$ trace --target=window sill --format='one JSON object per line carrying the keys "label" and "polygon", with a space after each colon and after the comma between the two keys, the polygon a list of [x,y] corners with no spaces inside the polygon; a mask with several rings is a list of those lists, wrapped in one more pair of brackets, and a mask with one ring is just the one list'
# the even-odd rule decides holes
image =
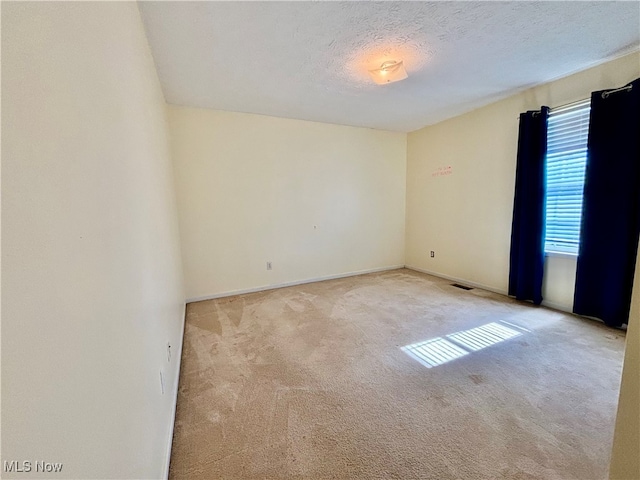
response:
{"label": "window sill", "polygon": [[578,255],[574,253],[563,252],[551,251],[546,251],[545,253],[545,257],[555,257],[568,258],[577,259]]}

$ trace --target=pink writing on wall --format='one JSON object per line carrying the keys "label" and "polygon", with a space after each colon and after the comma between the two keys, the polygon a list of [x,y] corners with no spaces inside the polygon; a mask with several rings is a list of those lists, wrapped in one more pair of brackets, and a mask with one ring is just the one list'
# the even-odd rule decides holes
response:
{"label": "pink writing on wall", "polygon": [[433,178],[434,177],[441,176],[452,175],[452,168],[451,166],[447,166],[445,167],[438,167],[437,170],[432,173]]}

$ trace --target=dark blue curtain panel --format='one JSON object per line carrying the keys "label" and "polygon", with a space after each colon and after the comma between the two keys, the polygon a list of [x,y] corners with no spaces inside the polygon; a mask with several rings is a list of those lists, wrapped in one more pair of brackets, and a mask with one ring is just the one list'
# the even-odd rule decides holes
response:
{"label": "dark blue curtain panel", "polygon": [[640,78],[622,89],[592,92],[587,161],[581,231],[574,300],[574,313],[600,318],[609,326],[619,327],[628,322],[640,228]]}
{"label": "dark blue curtain panel", "polygon": [[542,303],[542,285],[544,265],[544,212],[545,190],[545,158],[547,146],[547,124],[549,109],[543,106],[541,111],[529,111],[520,115],[516,174],[510,255],[509,294],[519,300],[530,300],[537,304]]}

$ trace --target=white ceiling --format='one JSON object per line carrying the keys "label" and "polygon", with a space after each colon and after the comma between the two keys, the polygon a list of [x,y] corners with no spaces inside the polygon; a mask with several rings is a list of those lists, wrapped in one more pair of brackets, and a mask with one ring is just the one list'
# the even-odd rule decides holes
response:
{"label": "white ceiling", "polygon": [[[470,110],[533,85],[561,77],[634,49],[640,44],[640,2],[509,2],[139,2],[140,8],[166,100],[174,104],[409,132]],[[410,78],[394,84],[375,85],[366,72],[388,59],[403,60]]]}

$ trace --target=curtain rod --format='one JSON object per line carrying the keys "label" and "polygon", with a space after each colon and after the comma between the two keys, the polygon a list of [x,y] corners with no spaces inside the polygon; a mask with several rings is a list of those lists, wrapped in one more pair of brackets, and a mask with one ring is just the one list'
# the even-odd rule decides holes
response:
{"label": "curtain rod", "polygon": [[[632,83],[616,89],[603,91],[601,95],[603,99],[606,99],[610,94],[615,93],[622,91],[631,91],[633,87]],[[590,97],[589,97],[573,102],[555,107],[552,108],[552,110],[555,110],[572,107],[585,102],[590,101]]]}
{"label": "curtain rod", "polygon": [[[556,107],[549,107],[550,111],[559,109],[564,108],[568,108],[585,102],[590,101],[590,98],[586,98]],[[535,110],[533,116],[539,115],[541,112],[541,110]],[[516,118],[520,118],[519,114]]]}
{"label": "curtain rod", "polygon": [[[633,87],[633,84],[629,84],[624,86],[616,89],[609,90],[603,91],[601,95],[603,99],[608,98],[611,94],[623,91],[631,91]],[[577,101],[566,104],[556,107],[551,108],[551,110],[555,110],[573,107],[574,106],[585,102],[590,100],[590,98],[586,98]],[[533,115],[534,116],[541,114],[539,111],[535,111]]]}
{"label": "curtain rod", "polygon": [[632,83],[627,85],[616,89],[615,89],[602,92],[601,96],[602,96],[603,99],[606,99],[610,94],[615,93],[622,91],[631,91],[633,87]]}
{"label": "curtain rod", "polygon": [[555,110],[569,108],[576,106],[583,103],[590,102],[591,99],[592,98],[588,97],[569,103],[552,108],[550,109]]}

